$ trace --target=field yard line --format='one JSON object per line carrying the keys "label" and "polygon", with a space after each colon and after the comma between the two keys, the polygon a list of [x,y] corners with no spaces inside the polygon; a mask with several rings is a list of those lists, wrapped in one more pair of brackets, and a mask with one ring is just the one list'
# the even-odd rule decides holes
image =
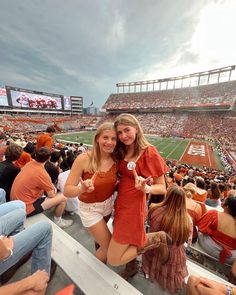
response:
{"label": "field yard line", "polygon": [[171,155],[182,143],[182,141],[180,141],[180,143],[167,155],[166,158],[168,158],[170,154]]}
{"label": "field yard line", "polygon": [[182,159],[182,158],[186,151],[189,147],[191,143],[191,140],[189,140],[188,145],[186,147],[179,160],[180,162]]}
{"label": "field yard line", "polygon": [[165,139],[167,138],[163,138],[159,144],[159,146],[157,143],[157,148],[159,152],[160,146],[167,144],[166,143],[166,141],[169,141],[169,138]]}
{"label": "field yard line", "polygon": [[171,142],[173,141],[170,141],[163,150],[160,151],[158,147],[158,151],[161,153],[163,153],[166,148],[173,143]]}
{"label": "field yard line", "polygon": [[207,144],[205,142],[205,147],[207,150],[207,154],[209,161],[209,165],[212,169],[211,160],[211,159],[209,155],[209,149]]}

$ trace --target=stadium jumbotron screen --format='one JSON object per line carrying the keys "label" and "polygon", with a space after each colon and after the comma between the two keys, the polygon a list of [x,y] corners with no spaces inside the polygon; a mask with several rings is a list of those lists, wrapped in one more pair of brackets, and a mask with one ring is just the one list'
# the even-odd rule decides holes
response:
{"label": "stadium jumbotron screen", "polygon": [[62,108],[62,104],[61,97],[57,96],[51,96],[34,93],[27,93],[29,92],[11,90],[10,93],[11,93],[12,105],[16,107],[24,108],[43,109],[52,109],[61,110]]}
{"label": "stadium jumbotron screen", "polygon": [[3,87],[0,87],[0,106],[7,106],[9,105],[8,102],[6,91],[7,90]]}
{"label": "stadium jumbotron screen", "polygon": [[64,106],[64,110],[71,110],[71,100],[70,96],[64,96],[63,98]]}

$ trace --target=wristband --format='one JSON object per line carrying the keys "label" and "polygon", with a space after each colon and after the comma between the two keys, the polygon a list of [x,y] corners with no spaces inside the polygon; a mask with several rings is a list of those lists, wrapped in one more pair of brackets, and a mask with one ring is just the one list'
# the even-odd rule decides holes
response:
{"label": "wristband", "polygon": [[153,187],[146,184],[144,190],[146,194],[149,194],[151,192],[152,188]]}
{"label": "wristband", "polygon": [[230,286],[226,286],[227,288],[227,295],[232,295],[232,288]]}

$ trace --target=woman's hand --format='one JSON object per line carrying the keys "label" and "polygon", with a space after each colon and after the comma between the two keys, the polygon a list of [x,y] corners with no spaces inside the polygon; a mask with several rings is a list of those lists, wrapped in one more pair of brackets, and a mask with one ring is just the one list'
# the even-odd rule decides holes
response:
{"label": "woman's hand", "polygon": [[151,183],[153,180],[151,176],[150,176],[147,178],[146,179],[141,176],[138,176],[138,175],[135,169],[131,170],[133,171],[135,182],[135,188],[142,191],[146,193],[147,186],[148,186],[147,184]]}
{"label": "woman's hand", "polygon": [[49,276],[46,271],[41,270],[39,270],[37,271],[29,277],[29,280],[31,280],[33,285],[32,289],[37,292],[45,290],[47,288],[47,284],[49,280]]}
{"label": "woman's hand", "polygon": [[187,294],[190,295],[216,295],[214,294],[222,295],[227,294],[227,287],[222,283],[217,282],[209,279],[200,277],[190,276],[188,281]]}
{"label": "woman's hand", "polygon": [[95,189],[94,184],[96,177],[98,173],[99,172],[95,172],[91,179],[88,179],[84,180],[80,177],[81,190],[84,192],[88,192],[88,193],[93,191]]}

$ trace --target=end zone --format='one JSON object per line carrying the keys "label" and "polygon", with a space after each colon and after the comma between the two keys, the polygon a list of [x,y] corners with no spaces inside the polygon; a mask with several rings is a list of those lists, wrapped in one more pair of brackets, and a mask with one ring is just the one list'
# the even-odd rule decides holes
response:
{"label": "end zone", "polygon": [[205,142],[194,141],[190,141],[181,158],[180,159],[181,162],[183,162],[194,165],[201,166],[205,166],[210,168],[214,168],[218,169],[218,167],[213,150],[211,145],[210,145]]}

